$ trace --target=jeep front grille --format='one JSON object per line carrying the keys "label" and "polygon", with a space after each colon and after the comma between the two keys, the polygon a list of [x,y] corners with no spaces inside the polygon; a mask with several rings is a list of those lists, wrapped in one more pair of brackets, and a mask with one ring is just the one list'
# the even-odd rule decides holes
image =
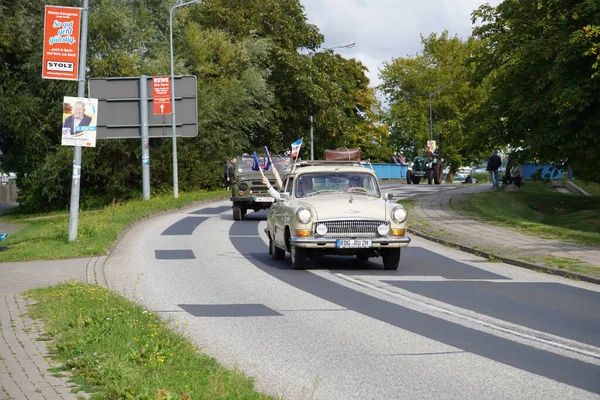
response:
{"label": "jeep front grille", "polygon": [[373,237],[377,235],[377,227],[382,224],[388,224],[388,222],[384,220],[324,220],[322,221],[316,221],[313,225],[313,234],[316,234],[316,227],[322,224],[327,227],[327,232],[323,237]]}
{"label": "jeep front grille", "polygon": [[[253,181],[248,181],[249,185],[250,193],[267,193],[268,191],[267,186],[260,180],[257,180]],[[271,185],[277,187],[276,185],[277,185],[276,181],[272,180],[270,180]]]}

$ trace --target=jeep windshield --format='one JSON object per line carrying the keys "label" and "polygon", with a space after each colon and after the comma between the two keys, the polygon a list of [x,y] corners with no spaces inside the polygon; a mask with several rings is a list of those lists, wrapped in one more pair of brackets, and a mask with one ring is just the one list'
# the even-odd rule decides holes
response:
{"label": "jeep windshield", "polygon": [[296,197],[308,197],[338,193],[362,195],[380,197],[379,186],[377,180],[372,174],[356,172],[337,172],[333,173],[308,173],[298,175],[295,180],[295,192]]}
{"label": "jeep windshield", "polygon": [[[238,156],[236,163],[236,168],[238,173],[244,173],[259,172],[258,169],[254,170],[252,168],[255,159],[251,156]],[[291,157],[272,156],[272,161],[280,175],[290,171],[292,166],[292,161]],[[258,157],[259,161],[261,165],[265,165],[268,163],[266,157]],[[273,170],[270,168],[264,172],[270,172]]]}

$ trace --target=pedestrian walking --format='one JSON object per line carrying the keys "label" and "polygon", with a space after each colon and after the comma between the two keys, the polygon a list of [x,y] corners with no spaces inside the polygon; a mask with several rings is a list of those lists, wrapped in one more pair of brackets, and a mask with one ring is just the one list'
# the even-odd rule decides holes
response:
{"label": "pedestrian walking", "polygon": [[224,171],[224,177],[225,185],[228,191],[231,187],[231,182],[233,181],[234,175],[234,171],[236,162],[236,158],[234,158],[230,160],[227,160]]}
{"label": "pedestrian walking", "polygon": [[498,169],[502,166],[502,162],[499,156],[497,155],[496,150],[492,150],[492,153],[488,161],[486,170],[490,173],[493,186],[494,189],[499,187],[499,176]]}

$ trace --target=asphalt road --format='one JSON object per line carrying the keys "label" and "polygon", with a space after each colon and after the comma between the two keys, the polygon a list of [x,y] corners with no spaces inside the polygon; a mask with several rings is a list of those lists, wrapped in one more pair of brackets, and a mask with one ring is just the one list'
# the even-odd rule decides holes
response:
{"label": "asphalt road", "polygon": [[[249,213],[244,221],[233,221],[230,202],[211,203],[144,221],[126,233],[104,265],[109,286],[171,321],[173,326],[226,366],[239,368],[256,379],[257,389],[287,399],[509,398],[546,399],[600,399],[600,290],[596,285],[572,281],[487,260],[416,238],[403,252],[399,271],[385,271],[379,258],[362,265],[352,257],[324,257],[312,261],[307,271],[292,271],[289,260],[275,261],[270,258],[265,234],[266,212]],[[451,186],[391,185],[386,188],[400,198],[414,191],[450,190]]]}

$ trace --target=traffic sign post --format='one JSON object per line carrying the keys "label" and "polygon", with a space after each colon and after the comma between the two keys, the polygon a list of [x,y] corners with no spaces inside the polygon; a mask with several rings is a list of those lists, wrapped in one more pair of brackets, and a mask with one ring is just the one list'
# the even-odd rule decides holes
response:
{"label": "traffic sign post", "polygon": [[170,77],[166,76],[162,76],[158,77],[153,77],[152,80],[153,106],[153,111],[155,115],[170,114],[172,113],[171,108],[171,92]]}
{"label": "traffic sign post", "polygon": [[[126,139],[130,138],[141,139],[142,159],[143,197],[147,201],[150,197],[150,167],[149,138],[172,138],[172,94],[171,77],[150,77],[143,75],[139,77],[107,78],[94,78],[89,80],[89,94],[98,100],[98,118],[96,130],[96,139]],[[177,117],[177,137],[194,137],[198,135],[197,81],[195,76],[181,76],[175,78]]]}

